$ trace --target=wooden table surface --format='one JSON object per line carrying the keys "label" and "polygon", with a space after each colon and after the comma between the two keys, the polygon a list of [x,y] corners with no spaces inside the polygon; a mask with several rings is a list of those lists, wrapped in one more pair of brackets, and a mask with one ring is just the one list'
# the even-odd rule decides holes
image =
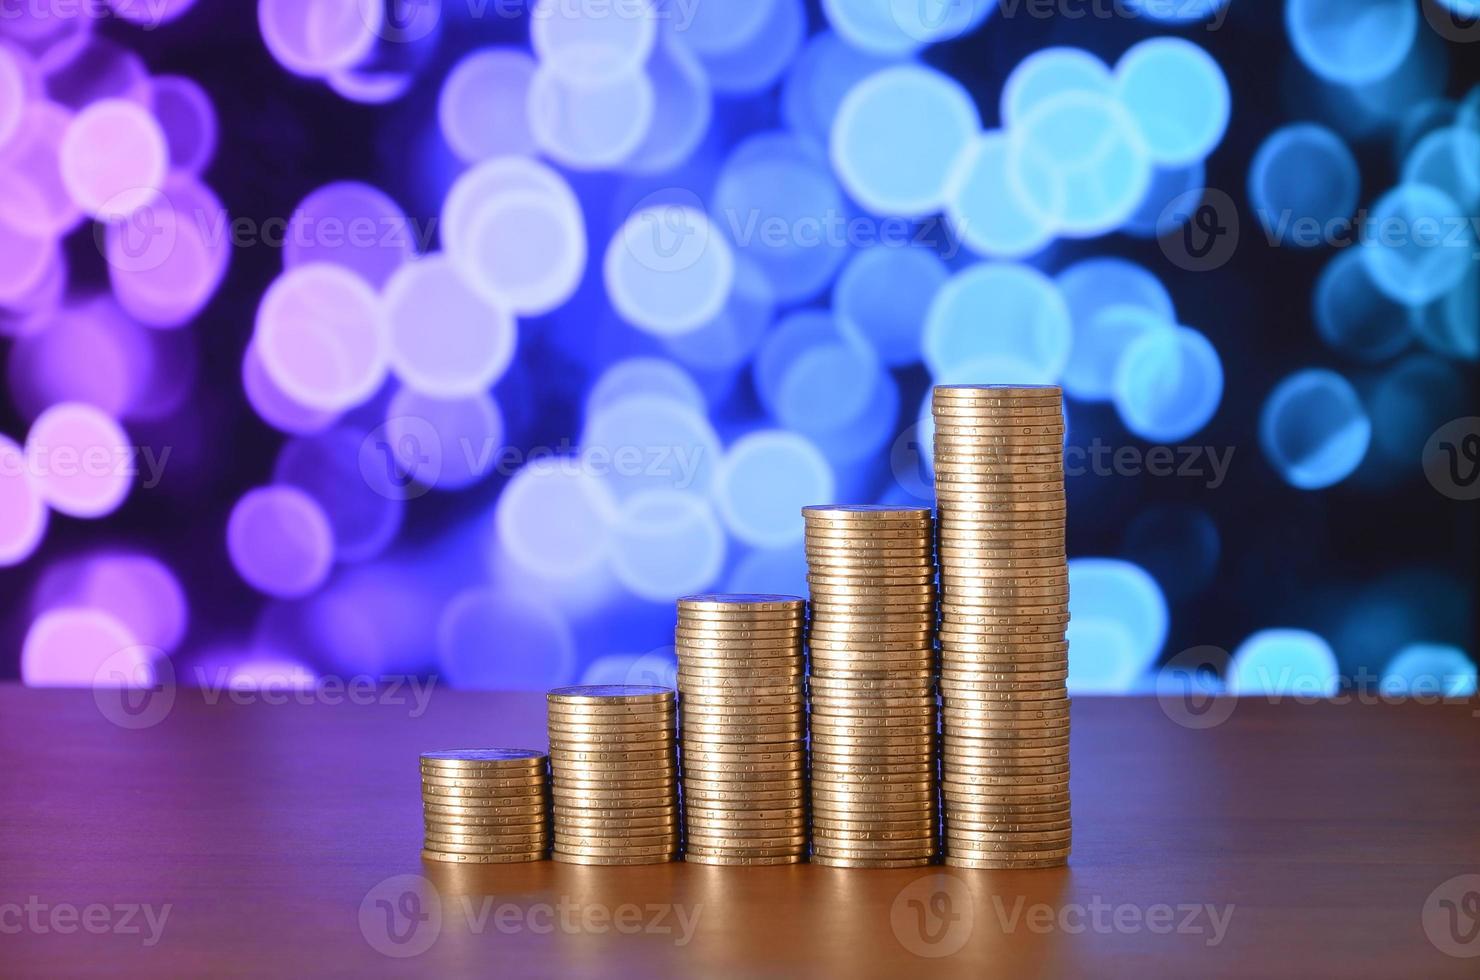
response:
{"label": "wooden table surface", "polygon": [[821,976],[1480,976],[1480,943],[1480,877],[1480,847],[1480,722],[1473,705],[1272,704],[1241,700],[1224,723],[1200,731],[1173,722],[1156,699],[1077,700],[1073,720],[1075,851],[1069,869],[1048,871],[845,871],[812,866],[730,869],[677,864],[609,870],[556,864],[450,867],[421,863],[417,753],[423,749],[496,744],[543,745],[542,697],[436,691],[422,712],[405,690],[372,703],[230,703],[180,691],[165,716],[123,715],[85,691],[38,691],[3,685],[0,689],[0,965],[5,976],[168,975]]}

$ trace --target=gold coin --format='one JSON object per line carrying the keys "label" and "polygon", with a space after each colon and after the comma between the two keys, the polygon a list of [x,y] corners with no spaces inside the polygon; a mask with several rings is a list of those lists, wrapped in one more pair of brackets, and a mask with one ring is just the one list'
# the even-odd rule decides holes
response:
{"label": "gold coin", "polygon": [[606,866],[658,864],[677,861],[679,857],[678,852],[649,856],[599,855],[576,853],[566,853],[556,850],[551,856],[551,860],[564,864]]}
{"label": "gold coin", "polygon": [[551,704],[666,704],[672,702],[675,692],[671,689],[648,685],[589,685],[557,688],[547,693],[547,701]]}
{"label": "gold coin", "polygon": [[847,504],[805,505],[801,511],[806,520],[822,519],[836,521],[845,521],[868,524],[893,520],[905,520],[928,521],[931,516],[931,508],[922,506],[860,505]]}
{"label": "gold coin", "polygon": [[1058,745],[1038,746],[995,745],[989,742],[973,751],[953,749],[948,765],[969,771],[974,767],[983,766],[1020,764],[1029,765],[1038,764],[1051,759],[1068,759],[1068,738],[1063,738]]}
{"label": "gold coin", "polygon": [[593,823],[611,823],[618,826],[627,823],[640,827],[666,821],[676,827],[679,820],[679,808],[675,805],[662,808],[620,808],[614,807],[595,809],[570,808],[559,810],[554,814],[554,823],[558,825],[564,823],[577,828]]}
{"label": "gold coin", "polygon": [[534,791],[543,784],[547,778],[547,774],[543,772],[519,777],[502,776],[490,778],[434,775],[423,770],[421,777],[422,785],[442,786],[483,790],[494,792],[502,790],[516,791],[525,790]]}
{"label": "gold coin", "polygon": [[683,758],[685,765],[697,764],[710,765],[756,767],[775,766],[790,766],[798,762],[804,755],[804,749],[800,745],[774,750],[741,750],[737,751],[719,750],[706,750],[698,746],[685,747]]}
{"label": "gold coin", "polygon": [[452,854],[423,849],[421,853],[422,859],[443,863],[493,864],[530,862],[546,860],[548,848],[540,848],[522,853],[498,854]]}
{"label": "gold coin", "polygon": [[1066,756],[1060,758],[1056,764],[1033,766],[1029,765],[984,767],[980,766],[967,767],[963,766],[951,766],[947,774],[954,782],[962,784],[993,785],[1000,781],[1006,780],[1021,779],[1029,781],[1069,774],[1069,764]]}
{"label": "gold coin", "polygon": [[810,535],[804,540],[804,553],[822,558],[836,557],[846,561],[855,558],[901,558],[906,559],[930,556],[933,549],[933,536],[927,531],[912,538],[878,538],[871,536],[860,536],[854,539],[829,538]]}
{"label": "gold coin", "polygon": [[423,812],[424,822],[427,826],[464,827],[471,829],[476,828],[487,828],[490,832],[506,828],[518,828],[541,825],[548,814],[548,806],[542,802],[541,806],[526,813],[485,815],[459,813],[451,814]]}
{"label": "gold coin", "polygon": [[526,805],[522,804],[517,807],[486,805],[486,801],[435,797],[431,798],[423,797],[422,808],[425,820],[448,820],[465,821],[484,820],[496,822],[524,822],[541,819],[548,809],[552,797],[543,796]]}
{"label": "gold coin", "polygon": [[546,843],[550,838],[550,834],[542,829],[521,833],[481,833],[453,830],[426,828],[424,832],[424,840],[438,845],[451,844],[469,848],[481,848],[487,850],[507,850],[516,849],[526,850],[536,845]]}
{"label": "gold coin", "polygon": [[726,658],[703,658],[681,655],[679,670],[686,681],[700,680],[709,676],[754,678],[760,675],[773,682],[780,682],[799,677],[804,673],[804,662],[800,647],[783,657],[763,658],[758,656]]}
{"label": "gold coin", "polygon": [[424,752],[420,754],[420,762],[425,767],[461,769],[465,768],[519,771],[529,768],[537,768],[544,765],[546,758],[542,751],[529,749],[494,748],[490,749],[461,749]]}
{"label": "gold coin", "polygon": [[493,788],[478,786],[461,786],[437,784],[422,780],[422,794],[424,798],[436,797],[457,800],[468,799],[477,800],[517,802],[540,798],[546,784],[542,782],[523,788]]}
{"label": "gold coin", "polygon": [[812,573],[840,577],[854,577],[861,578],[883,575],[898,577],[933,574],[935,566],[934,549],[930,548],[915,553],[902,555],[878,554],[848,556],[807,549],[805,556]]}
{"label": "gold coin", "polygon": [[[998,683],[1036,681],[1047,682],[1064,680],[1067,676],[1067,666],[1059,666],[1049,669],[1001,670],[992,667],[980,666],[970,669],[958,669],[949,663],[942,669],[941,684],[943,693],[951,688],[951,696],[963,696],[962,692],[969,692],[973,683]],[[1034,663],[1026,667],[1037,667]]]}
{"label": "gold coin", "polygon": [[707,593],[684,596],[677,600],[678,607],[685,610],[731,612],[754,612],[796,610],[804,607],[804,599],[798,596],[774,594]]}
{"label": "gold coin", "polygon": [[1052,803],[1067,802],[1069,798],[1068,781],[1055,785],[1037,785],[981,787],[964,787],[943,780],[940,787],[941,800],[957,804],[974,804],[991,805],[995,803]]}
{"label": "gold coin", "polygon": [[899,566],[897,571],[891,571],[889,565],[873,571],[867,568],[841,569],[824,566],[810,566],[806,577],[812,587],[820,586],[842,591],[865,589],[872,590],[929,586],[935,582],[935,569],[932,563],[915,566]]}
{"label": "gold coin", "polygon": [[812,717],[849,718],[894,717],[907,718],[911,720],[933,718],[936,710],[935,698],[927,698],[887,699],[882,698],[845,700],[816,698],[813,703]]}
{"label": "gold coin", "polygon": [[1067,664],[1067,641],[1063,637],[1027,642],[1014,642],[1014,637],[983,632],[972,642],[957,641],[949,645],[949,655],[943,662],[944,668],[968,681],[973,671],[1012,671],[1018,664],[1029,670],[1060,669]]}
{"label": "gold coin", "polygon": [[552,768],[557,765],[568,764],[581,764],[600,765],[610,762],[660,762],[674,757],[675,745],[670,745],[642,750],[607,750],[583,748],[568,749],[558,746],[551,749]]}
{"label": "gold coin", "polygon": [[676,770],[676,756],[670,754],[667,758],[656,760],[631,767],[617,768],[611,765],[578,764],[566,765],[557,765],[553,772],[552,785],[557,781],[563,782],[578,781],[648,779],[662,778],[665,774],[670,775]]}
{"label": "gold coin", "polygon": [[1024,420],[965,419],[960,417],[942,416],[934,420],[935,445],[960,446],[965,440],[975,444],[1038,446],[1050,446],[1064,443],[1066,428],[1062,419],[1041,416],[1031,421]]}
{"label": "gold coin", "polygon": [[953,841],[949,852],[958,857],[972,859],[999,859],[1014,860],[1027,858],[1040,859],[1069,856],[1070,847],[1063,841],[1038,844],[1027,842],[1016,844],[1009,842],[999,843],[974,841]]}
{"label": "gold coin", "polygon": [[695,806],[684,810],[690,834],[696,831],[732,830],[754,832],[779,831],[804,832],[806,823],[805,806],[799,806],[789,809],[758,809],[745,811],[729,807],[709,807]]}
{"label": "gold coin", "polygon": [[648,726],[624,727],[620,726],[566,725],[549,722],[546,727],[552,743],[577,742],[582,744],[599,743],[617,743],[638,746],[647,746],[674,739],[674,730],[671,723],[662,727]]}
{"label": "gold coin", "polygon": [[893,804],[910,804],[922,809],[933,804],[936,795],[934,789],[891,792],[884,789],[869,791],[840,790],[814,786],[810,795],[814,812],[829,803],[835,806],[855,806],[861,808],[860,812],[867,812],[866,807]]}
{"label": "gold coin", "polygon": [[933,861],[939,850],[939,842],[928,842],[920,845],[898,845],[894,847],[879,849],[841,846],[833,844],[814,844],[814,864],[817,854],[832,858],[891,860],[914,857]]}
{"label": "gold coin", "polygon": [[693,735],[727,735],[776,734],[795,733],[806,725],[803,717],[789,718],[779,722],[763,722],[752,720],[738,720],[730,722],[686,716],[680,730],[681,738],[686,739]]}
{"label": "gold coin", "polygon": [[719,866],[771,866],[805,863],[805,854],[799,853],[761,857],[749,857],[726,854],[690,854],[686,852],[684,858],[685,862]]}
{"label": "gold coin", "polygon": [[606,833],[581,829],[566,831],[558,825],[553,836],[557,846],[569,850],[624,850],[640,848],[662,848],[676,843],[679,833],[677,826],[668,830],[659,830],[655,832],[615,830]]}
{"label": "gold coin", "polygon": [[511,848],[506,849],[479,843],[468,844],[431,840],[423,840],[423,849],[445,854],[482,854],[497,853],[510,850],[523,851],[533,850],[537,847],[542,849],[548,843],[543,839],[522,843],[515,842]]}
{"label": "gold coin", "polygon": [[948,856],[944,859],[946,865],[964,869],[1007,870],[1047,869],[1067,866],[1066,858],[1035,860],[1002,861],[996,860],[978,860]]}
{"label": "gold coin", "polygon": [[752,798],[759,799],[767,793],[792,793],[807,780],[807,770],[800,768],[789,773],[778,773],[769,779],[734,780],[723,774],[704,776],[689,776],[684,778],[684,792],[700,795],[717,795],[721,793],[744,793],[747,799]]}
{"label": "gold coin", "polygon": [[594,713],[579,715],[563,713],[548,712],[546,717],[547,725],[554,724],[564,727],[580,727],[584,726],[605,727],[615,726],[627,728],[646,728],[654,729],[672,725],[676,716],[676,707],[661,714],[650,715]]}
{"label": "gold coin", "polygon": [[745,679],[750,681],[749,689],[757,689],[767,693],[785,692],[794,689],[802,683],[805,673],[803,656],[799,653],[784,659],[736,659],[729,661],[709,660],[692,660],[681,663],[679,670],[683,681],[680,687],[680,694],[697,693],[711,681]]}
{"label": "gold coin", "polygon": [[1026,822],[991,819],[971,821],[965,818],[947,818],[947,836],[957,835],[965,840],[974,835],[980,835],[989,840],[1016,834],[1047,834],[1072,830],[1072,821],[1065,815],[1049,815],[1050,819]]}
{"label": "gold coin", "polygon": [[614,792],[619,791],[646,792],[654,792],[675,788],[678,782],[676,774],[672,773],[646,778],[634,778],[631,773],[607,779],[589,778],[559,778],[552,787],[557,794],[563,791],[579,793],[590,791]]}
{"label": "gold coin", "polygon": [[837,696],[859,695],[864,696],[906,696],[926,694],[934,690],[934,678],[924,674],[920,675],[872,677],[868,678],[838,677],[814,674],[808,678],[808,686],[813,694],[828,693]]}
{"label": "gold coin", "polygon": [[809,863],[826,867],[864,869],[898,869],[922,867],[932,864],[934,860],[934,855],[914,858],[888,859],[874,859],[836,856],[814,853],[809,859]]}
{"label": "gold coin", "polygon": [[692,787],[686,783],[684,790],[685,805],[702,802],[722,805],[741,806],[800,804],[807,799],[807,792],[802,781],[793,779],[789,788],[754,791],[748,788],[732,790],[707,788],[712,785],[729,785],[722,783],[703,783],[701,788]]}
{"label": "gold coin", "polygon": [[1062,397],[1029,395],[1012,393],[1004,396],[974,395],[970,397],[935,397],[932,401],[932,412],[937,415],[951,415],[996,418],[1013,418],[1046,414],[1063,417]]}
{"label": "gold coin", "polygon": [[689,862],[704,863],[712,859],[723,858],[733,862],[734,859],[744,859],[747,863],[756,864],[778,859],[784,859],[783,863],[800,863],[805,854],[805,846],[798,848],[794,847],[778,848],[685,848],[684,860]]}
{"label": "gold coin", "polygon": [[834,752],[840,746],[867,746],[874,749],[911,749],[930,745],[937,734],[937,729],[934,724],[914,725],[896,725],[886,728],[869,725],[834,725],[829,722],[813,722],[813,749],[820,747]]}
{"label": "gold coin", "polygon": [[812,624],[808,632],[809,639],[826,638],[851,638],[862,639],[872,635],[886,640],[903,639],[928,638],[933,635],[934,623],[926,616],[920,622],[894,622],[862,627],[825,621]]}
{"label": "gold coin", "polygon": [[660,704],[646,703],[587,704],[565,703],[547,705],[547,716],[577,721],[590,720],[639,720],[658,719],[671,716],[676,707],[672,698]]}
{"label": "gold coin", "polygon": [[916,828],[901,830],[851,830],[829,827],[814,828],[813,837],[815,844],[831,848],[836,846],[859,850],[878,849],[895,849],[901,847],[932,847],[939,836],[933,828]]}
{"label": "gold coin", "polygon": [[671,837],[641,844],[630,844],[615,842],[607,844],[587,844],[578,846],[556,839],[555,854],[577,854],[588,857],[610,857],[614,856],[627,857],[647,856],[653,857],[672,853],[677,850],[677,834]]}
{"label": "gold coin", "polygon": [[835,543],[841,546],[879,544],[889,547],[899,546],[903,543],[929,542],[934,522],[912,522],[905,526],[839,526],[835,523],[806,521],[804,542]]}
{"label": "gold coin", "polygon": [[799,687],[795,693],[754,695],[742,693],[729,693],[713,695],[682,693],[680,705],[681,709],[703,709],[718,708],[751,709],[759,711],[774,710],[782,710],[799,705],[804,700]]}
{"label": "gold coin", "polygon": [[992,470],[966,464],[937,461],[934,466],[934,487],[962,491],[975,489],[990,490],[1005,493],[1027,493],[1064,492],[1065,484],[1062,475],[1054,473],[1021,473],[999,470]]}
{"label": "gold coin", "polygon": [[1006,704],[1033,704],[1061,699],[1067,696],[1067,688],[1060,682],[1056,687],[1042,690],[1006,691],[996,691],[990,690],[973,692],[970,697],[953,696],[948,702],[953,709],[974,706],[978,708],[989,708]]}
{"label": "gold coin", "polygon": [[1033,695],[1041,695],[1045,692],[1057,692],[1059,697],[1066,697],[1063,681],[1000,681],[964,682],[953,678],[946,696],[946,704],[983,699],[978,695],[1013,695],[1027,697]]}
{"label": "gold coin", "polygon": [[998,748],[1011,749],[1067,747],[1069,739],[1067,730],[1062,732],[1013,737],[1013,732],[1003,732],[1004,737],[996,738],[947,734],[943,739],[943,751],[953,758],[968,759],[976,757],[976,753]]}
{"label": "gold coin", "polygon": [[577,835],[590,832],[623,833],[641,834],[649,831],[665,834],[675,834],[679,832],[680,822],[676,816],[647,821],[623,820],[608,820],[604,818],[591,818],[583,820],[566,816],[560,820],[560,826],[570,833]]}
{"label": "gold coin", "polygon": [[767,627],[756,627],[739,625],[713,626],[703,624],[687,623],[681,620],[675,626],[675,635],[702,640],[730,641],[751,639],[756,640],[785,640],[800,634],[804,628],[806,622],[799,616],[795,621],[789,622],[785,626]]}

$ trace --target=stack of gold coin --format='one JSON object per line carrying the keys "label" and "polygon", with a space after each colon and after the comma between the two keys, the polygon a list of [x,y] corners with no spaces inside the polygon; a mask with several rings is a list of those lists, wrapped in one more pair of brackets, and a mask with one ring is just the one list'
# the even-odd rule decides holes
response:
{"label": "stack of gold coin", "polygon": [[808,639],[810,651],[811,787],[814,864],[847,867],[908,867],[929,864],[938,853],[936,655],[935,650],[936,604],[933,530],[930,509],[859,506],[819,506],[804,508],[811,603]]}
{"label": "stack of gold coin", "polygon": [[803,638],[806,601],[793,595],[693,595],[679,600],[676,639],[681,720],[680,729],[686,861],[718,865],[790,864],[804,861],[807,851],[805,708]]}
{"label": "stack of gold coin", "polygon": [[1062,393],[1056,386],[937,386],[933,398],[941,592],[942,791],[947,863],[958,867],[1025,868],[1062,866],[1070,853],[1068,649],[1068,579],[1066,555]]}
{"label": "stack of gold coin", "polygon": [[542,751],[497,748],[426,752],[420,758],[425,827],[423,859],[454,863],[510,863],[543,860],[550,846],[548,758]]}
{"label": "stack of gold coin", "polygon": [[674,690],[649,685],[598,685],[555,689],[547,694],[548,726],[554,807],[554,861],[592,865],[630,865],[674,861],[679,851],[679,819],[675,729],[676,707]]}

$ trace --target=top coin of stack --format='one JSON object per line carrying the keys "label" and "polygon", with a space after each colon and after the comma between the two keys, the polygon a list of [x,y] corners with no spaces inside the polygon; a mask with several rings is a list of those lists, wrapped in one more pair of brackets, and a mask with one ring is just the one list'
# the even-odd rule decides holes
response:
{"label": "top coin of stack", "polygon": [[813,863],[849,867],[911,867],[930,863],[938,851],[935,665],[935,572],[930,509],[859,506],[804,507],[811,604],[809,625]]}
{"label": "top coin of stack", "polygon": [[679,599],[676,638],[681,719],[680,732],[686,861],[728,865],[788,864],[803,861],[807,853],[805,718],[803,636],[806,603],[799,597],[769,595],[699,595]]}
{"label": "top coin of stack", "polygon": [[676,859],[679,839],[674,690],[646,685],[600,685],[553,689],[546,695],[554,809],[554,860],[566,863],[601,865],[662,863]]}
{"label": "top coin of stack", "polygon": [[504,748],[426,752],[420,758],[425,827],[423,859],[455,863],[510,863],[543,860],[550,845],[548,759],[542,751]]}
{"label": "top coin of stack", "polygon": [[1066,555],[1062,393],[1056,386],[937,386],[933,398],[941,587],[942,792],[948,864],[965,867],[1024,868],[1065,864],[1071,847],[1068,761],[1069,705],[1066,688],[1067,667],[1068,579]]}

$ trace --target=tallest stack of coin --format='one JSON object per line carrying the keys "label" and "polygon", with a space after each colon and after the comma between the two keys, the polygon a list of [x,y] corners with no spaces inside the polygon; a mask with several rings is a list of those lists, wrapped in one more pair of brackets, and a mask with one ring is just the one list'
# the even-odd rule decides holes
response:
{"label": "tallest stack of coin", "polygon": [[818,506],[803,509],[812,615],[809,622],[813,863],[849,867],[907,867],[930,863],[938,852],[937,729],[935,683],[935,572],[930,509],[859,506]]}
{"label": "tallest stack of coin", "polygon": [[686,861],[727,865],[789,864],[804,861],[807,852],[805,715],[803,637],[806,604],[799,596],[737,595],[694,595],[679,600],[676,639],[681,720],[680,733]]}
{"label": "tallest stack of coin", "polygon": [[933,396],[941,590],[942,793],[948,864],[961,867],[1024,868],[1062,866],[1070,853],[1068,650],[1068,579],[1065,543],[1062,392],[1055,386],[937,386]]}

